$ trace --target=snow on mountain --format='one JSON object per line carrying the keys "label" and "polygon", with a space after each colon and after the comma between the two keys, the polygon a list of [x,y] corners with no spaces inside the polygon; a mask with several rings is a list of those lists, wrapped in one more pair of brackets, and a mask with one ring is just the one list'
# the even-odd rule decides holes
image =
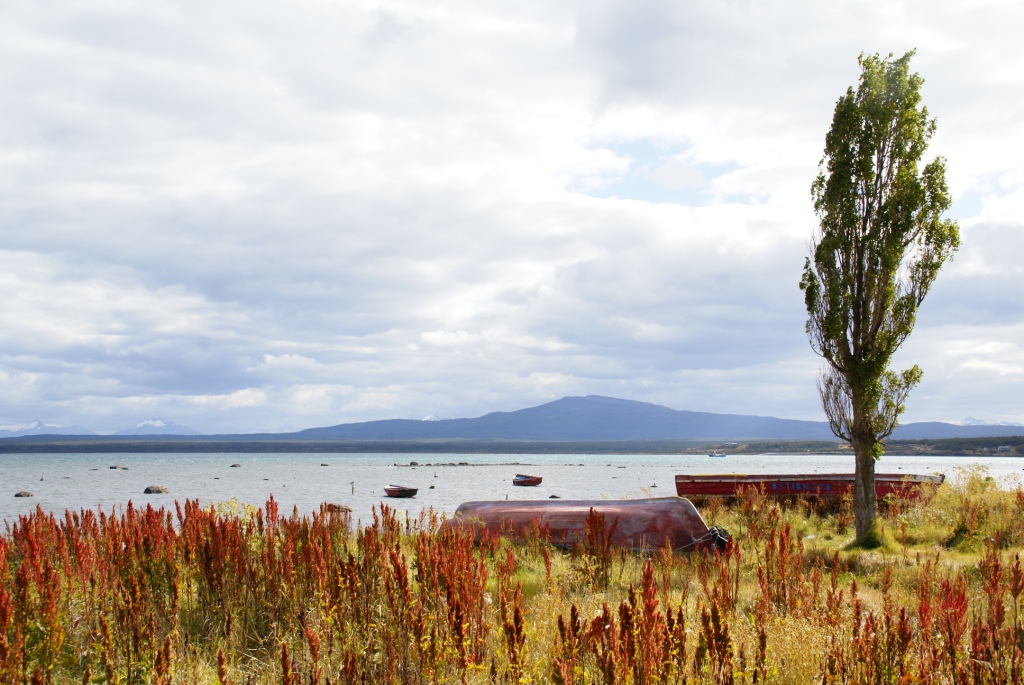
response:
{"label": "snow on mountain", "polygon": [[114,432],[113,435],[202,435],[202,433],[190,427],[171,421],[165,421],[158,417],[154,417],[138,423],[131,427]]}
{"label": "snow on mountain", "polygon": [[971,417],[967,417],[958,423],[962,426],[996,426],[1000,425],[1013,426],[1019,426],[1024,425],[1018,422],[994,421],[986,419],[982,419]]}
{"label": "snow on mountain", "polygon": [[54,424],[46,424],[38,419],[29,423],[16,425],[0,426],[0,437],[16,437],[34,435],[95,435],[94,432],[80,426],[65,427]]}

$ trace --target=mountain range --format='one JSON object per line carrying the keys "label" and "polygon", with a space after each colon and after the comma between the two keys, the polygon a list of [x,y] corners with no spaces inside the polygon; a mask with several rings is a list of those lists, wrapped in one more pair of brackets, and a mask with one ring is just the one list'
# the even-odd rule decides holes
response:
{"label": "mountain range", "polygon": [[[835,440],[826,422],[781,419],[772,417],[712,413],[677,410],[650,403],[599,396],[567,397],[538,406],[509,412],[494,412],[477,418],[416,420],[384,420],[307,429],[288,436],[299,439],[366,440],[410,440],[455,439],[552,441],[697,440],[761,439],[774,440]],[[891,439],[932,439],[962,437],[992,437],[1024,435],[1023,426],[965,425],[936,422],[923,422],[898,427]]]}
{"label": "mountain range", "polygon": [[[507,412],[495,412],[474,418],[439,419],[433,416],[420,420],[395,419],[343,424],[302,430],[295,433],[207,435],[183,425],[154,418],[117,432],[111,437],[146,436],[171,436],[201,440],[252,441],[421,441],[442,440],[586,442],[682,440],[692,441],[755,440],[835,440],[826,422],[782,419],[772,417],[713,413],[678,410],[646,402],[591,395],[583,397],[566,397],[538,406]],[[970,425],[935,422],[908,423],[897,428],[891,439],[898,440],[1024,436],[1024,425],[995,425],[972,418]],[[55,435],[96,436],[91,431],[78,427],[67,429],[35,422],[16,431],[0,429],[0,437]]]}
{"label": "mountain range", "polygon": [[0,437],[18,437],[36,435],[95,435],[94,432],[80,426],[63,427],[58,425],[50,424],[46,424],[40,420],[36,420],[26,424],[4,426],[0,427]]}
{"label": "mountain range", "polygon": [[[94,436],[98,433],[77,425],[69,427],[46,423],[37,420],[24,425],[4,426],[0,427],[0,438],[53,435],[51,436]],[[198,431],[184,425],[154,417],[113,433],[116,436],[160,435],[191,436],[203,435]]]}

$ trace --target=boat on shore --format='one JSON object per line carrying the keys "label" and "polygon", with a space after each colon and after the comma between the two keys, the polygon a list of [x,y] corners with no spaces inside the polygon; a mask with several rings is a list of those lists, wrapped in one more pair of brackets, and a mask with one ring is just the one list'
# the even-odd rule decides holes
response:
{"label": "boat on shore", "polygon": [[385,493],[388,497],[397,498],[409,498],[414,497],[417,493],[419,489],[406,486],[396,485],[393,484],[385,487]]}
{"label": "boat on shore", "polygon": [[[745,488],[762,490],[767,496],[778,497],[813,496],[826,497],[838,497],[854,491],[854,474],[765,474],[759,475],[729,474],[695,475],[687,474],[675,476],[677,494],[681,497],[705,497],[709,496],[736,497]],[[875,474],[875,490],[878,500],[890,495],[906,498],[915,498],[932,491],[944,482],[945,475]]]}
{"label": "boat on shore", "polygon": [[513,480],[513,485],[518,486],[536,486],[540,485],[542,481],[542,477],[523,474],[516,474]]}
{"label": "boat on shore", "polygon": [[520,540],[541,535],[554,545],[570,548],[586,540],[587,519],[594,513],[604,516],[606,532],[610,532],[611,545],[633,550],[656,550],[667,544],[677,551],[725,549],[731,539],[725,530],[708,526],[690,501],[679,496],[630,500],[531,500],[475,501],[461,504],[443,526],[471,529],[477,542],[484,533]]}

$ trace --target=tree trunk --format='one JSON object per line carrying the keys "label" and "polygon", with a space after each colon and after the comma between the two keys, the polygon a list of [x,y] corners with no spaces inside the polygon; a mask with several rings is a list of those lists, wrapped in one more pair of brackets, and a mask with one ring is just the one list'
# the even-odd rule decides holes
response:
{"label": "tree trunk", "polygon": [[854,439],[852,445],[855,453],[854,506],[855,526],[857,539],[862,540],[873,530],[877,514],[877,507],[875,487],[875,458],[873,453],[874,439],[861,435],[859,439]]}

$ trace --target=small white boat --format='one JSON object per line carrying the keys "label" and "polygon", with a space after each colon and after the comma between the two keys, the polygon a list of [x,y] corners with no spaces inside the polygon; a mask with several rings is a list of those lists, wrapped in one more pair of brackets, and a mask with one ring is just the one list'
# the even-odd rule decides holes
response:
{"label": "small white boat", "polygon": [[719,453],[717,450],[708,454],[709,457],[714,458],[723,458],[727,456],[727,453],[723,452]]}

